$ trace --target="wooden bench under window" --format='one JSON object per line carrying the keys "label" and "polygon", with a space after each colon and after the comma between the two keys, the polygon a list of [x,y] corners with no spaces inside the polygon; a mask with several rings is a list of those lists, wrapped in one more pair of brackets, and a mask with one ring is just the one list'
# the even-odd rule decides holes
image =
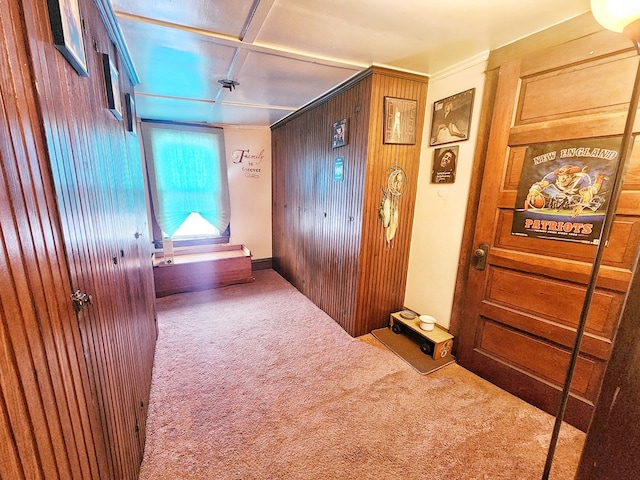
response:
{"label": "wooden bench under window", "polygon": [[173,294],[215,288],[233,284],[253,282],[255,279],[252,274],[251,253],[249,249],[242,245],[210,245],[212,246],[189,247],[179,247],[174,249],[173,262],[167,262],[162,252],[153,253],[153,267],[156,297],[162,297]]}

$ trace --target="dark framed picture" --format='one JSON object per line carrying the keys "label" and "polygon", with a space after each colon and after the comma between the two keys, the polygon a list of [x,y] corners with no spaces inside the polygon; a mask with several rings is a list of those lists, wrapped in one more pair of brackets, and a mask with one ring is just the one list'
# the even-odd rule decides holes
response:
{"label": "dark framed picture", "polygon": [[434,153],[431,183],[454,183],[455,181],[459,146],[451,146],[449,147],[438,148],[434,149]]}
{"label": "dark framed picture", "polygon": [[390,97],[384,97],[384,138],[383,140],[385,144],[416,144],[416,131],[417,101],[415,100]]}
{"label": "dark framed picture", "polygon": [[54,43],[56,47],[77,72],[81,76],[88,77],[87,59],[84,45],[83,32],[78,0],[48,0],[48,8]]}
{"label": "dark framed picture", "polygon": [[119,86],[119,75],[116,68],[108,54],[104,53],[102,55],[104,71],[108,108],[118,120],[123,120],[121,96]]}
{"label": "dark framed picture", "polygon": [[137,126],[134,95],[127,93],[125,95],[126,123],[127,121],[127,131],[133,134],[133,135],[137,135]]}
{"label": "dark framed picture", "polygon": [[430,145],[432,146],[461,141],[468,140],[469,130],[471,119],[475,88],[473,88],[440,100],[434,103],[430,139]]}
{"label": "dark framed picture", "polygon": [[335,148],[343,146],[347,144],[347,139],[348,119],[342,119],[342,120],[335,122],[332,127],[332,148]]}

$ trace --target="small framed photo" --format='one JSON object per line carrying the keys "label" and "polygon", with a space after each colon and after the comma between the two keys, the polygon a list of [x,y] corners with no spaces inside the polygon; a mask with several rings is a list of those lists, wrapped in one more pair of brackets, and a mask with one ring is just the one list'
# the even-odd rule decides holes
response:
{"label": "small framed photo", "polygon": [[347,144],[347,139],[348,119],[342,119],[342,120],[335,122],[332,127],[332,148],[335,148],[343,146]]}
{"label": "small framed photo", "polygon": [[411,145],[416,143],[416,131],[417,101],[415,100],[390,97],[384,97],[384,144],[404,144]]}
{"label": "small framed photo", "polygon": [[54,44],[79,75],[85,77],[89,76],[83,36],[82,20],[80,15],[79,6],[79,0],[47,0]]}
{"label": "small framed photo", "polygon": [[434,153],[431,183],[454,183],[456,174],[458,153],[459,147],[457,146],[452,146],[448,147],[438,148],[434,149]]}
{"label": "small framed photo", "polygon": [[335,182],[344,180],[344,157],[337,157],[334,161],[334,174],[333,178]]}
{"label": "small framed photo", "polygon": [[127,121],[127,131],[137,136],[137,123],[135,107],[135,102],[133,94],[127,93],[125,95],[126,123]]}
{"label": "small framed photo", "polygon": [[434,102],[430,140],[430,145],[432,146],[461,141],[468,140],[469,130],[471,119],[475,88],[468,90],[446,98]]}
{"label": "small framed photo", "polygon": [[104,53],[102,55],[104,71],[108,108],[119,121],[123,120],[121,96],[119,86],[119,75],[116,68],[108,54]]}

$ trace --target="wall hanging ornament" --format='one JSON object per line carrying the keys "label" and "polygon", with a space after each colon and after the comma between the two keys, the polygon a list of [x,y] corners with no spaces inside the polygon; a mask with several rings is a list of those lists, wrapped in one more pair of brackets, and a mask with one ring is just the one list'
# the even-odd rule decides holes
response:
{"label": "wall hanging ornament", "polygon": [[389,168],[389,172],[387,182],[387,188],[382,187],[382,198],[379,209],[379,214],[385,233],[386,244],[390,244],[396,233],[399,219],[398,198],[405,192],[407,184],[407,179],[405,171],[400,167],[396,165]]}

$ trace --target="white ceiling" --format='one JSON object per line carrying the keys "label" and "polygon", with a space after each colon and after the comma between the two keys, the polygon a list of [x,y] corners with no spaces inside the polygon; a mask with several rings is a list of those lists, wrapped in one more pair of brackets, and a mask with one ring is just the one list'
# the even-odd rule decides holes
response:
{"label": "white ceiling", "polygon": [[[230,125],[268,126],[318,97],[369,66],[378,65],[431,76],[466,60],[588,11],[589,0],[275,0],[110,0],[140,80],[135,88],[137,113],[142,118]],[[219,79],[230,79],[240,83],[233,91],[223,88]]]}

